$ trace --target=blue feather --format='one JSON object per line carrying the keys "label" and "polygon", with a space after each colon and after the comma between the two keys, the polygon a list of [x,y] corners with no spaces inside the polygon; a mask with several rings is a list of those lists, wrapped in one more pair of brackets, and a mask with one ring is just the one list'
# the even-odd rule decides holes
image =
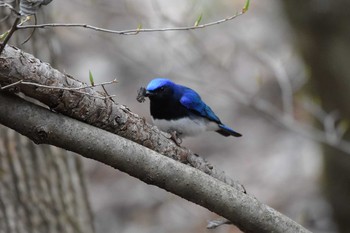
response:
{"label": "blue feather", "polygon": [[225,136],[229,136],[231,135],[236,137],[240,137],[243,136],[239,133],[235,131],[227,126],[223,124],[219,124],[220,131],[219,129],[217,132]]}
{"label": "blue feather", "polygon": [[220,120],[211,109],[211,108],[202,101],[200,97],[196,92],[189,88],[186,88],[180,100],[180,103],[184,106],[190,110],[194,111],[200,115],[210,120],[215,122],[220,123]]}
{"label": "blue feather", "polygon": [[218,116],[214,113],[210,107],[203,102],[199,94],[192,89],[184,86],[173,83],[171,80],[163,78],[155,78],[146,86],[146,94],[150,99],[151,114],[155,122],[159,128],[165,131],[176,131],[184,136],[192,136],[205,131],[213,130],[225,136],[231,136],[240,137],[242,135],[222,123]]}

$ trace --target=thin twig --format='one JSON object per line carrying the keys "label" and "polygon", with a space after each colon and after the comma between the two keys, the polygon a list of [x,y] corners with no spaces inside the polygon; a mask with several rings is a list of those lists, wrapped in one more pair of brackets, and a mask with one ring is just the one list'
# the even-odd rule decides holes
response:
{"label": "thin twig", "polygon": [[[106,89],[104,85],[101,85],[101,86],[103,89],[106,95],[107,96],[112,96],[110,95],[109,94]],[[112,99],[114,98],[110,98],[111,101],[115,103],[116,102]]]}
{"label": "thin twig", "polygon": [[[30,34],[21,44],[22,45],[23,45],[29,41],[32,37],[34,34],[36,29],[34,28]],[[33,17],[34,15],[34,23],[37,24],[37,17],[34,13]],[[20,25],[22,25],[21,23]]]}
{"label": "thin twig", "polygon": [[176,27],[162,28],[156,28],[144,29],[140,28],[125,30],[112,30],[98,27],[86,24],[76,23],[52,23],[44,24],[30,25],[18,26],[18,29],[42,28],[53,27],[78,27],[85,28],[101,32],[116,34],[125,35],[135,35],[139,33],[152,32],[176,31],[180,31],[191,30],[199,29],[216,25],[232,20],[241,15],[245,13],[243,10],[231,16],[220,20],[204,24],[202,24],[195,26]]}
{"label": "thin twig", "polygon": [[30,85],[38,87],[52,89],[57,89],[62,90],[73,91],[82,94],[97,98],[104,99],[109,99],[113,100],[112,98],[117,97],[114,95],[109,95],[106,91],[106,96],[98,96],[88,93],[80,91],[79,90],[90,88],[98,86],[102,86],[105,91],[104,85],[109,85],[115,83],[117,83],[117,81],[115,78],[114,80],[101,83],[92,85],[88,85],[83,87],[64,87],[52,86],[44,85],[36,83],[20,80],[14,83],[1,87],[0,86],[0,90],[4,90],[9,88],[12,87],[16,86],[20,84],[26,85]]}
{"label": "thin twig", "polygon": [[10,30],[6,36],[4,40],[0,45],[0,56],[2,52],[8,42],[12,36],[14,32],[18,29],[18,26],[17,25],[20,20],[20,17],[17,17],[14,22]]}
{"label": "thin twig", "polygon": [[17,85],[23,82],[23,80],[20,80],[14,83],[12,83],[8,85],[1,87],[0,86],[0,90],[3,90]]}
{"label": "thin twig", "polygon": [[117,83],[117,80],[115,78],[114,80],[100,83],[99,84],[89,85],[81,87],[67,87],[51,86],[39,84],[37,83],[29,82],[21,80],[17,82],[1,87],[0,89],[3,90],[16,85],[22,84],[26,85],[30,85],[40,87],[53,89],[70,90],[79,90],[87,88],[90,88],[98,86],[108,85],[112,84]]}
{"label": "thin twig", "polygon": [[7,3],[1,3],[0,6],[1,7],[9,8],[11,11],[11,12],[15,13],[18,17],[22,15],[14,8],[14,7]]}
{"label": "thin twig", "polygon": [[27,17],[23,20],[20,23],[21,18],[21,14],[17,11],[10,5],[6,3],[2,3],[1,5],[0,3],[0,7],[5,7],[9,8],[12,12],[16,14],[16,18],[10,30],[6,32],[7,34],[3,42],[1,43],[0,44],[0,55],[8,42],[16,30],[18,30],[18,27],[21,26],[31,18]]}

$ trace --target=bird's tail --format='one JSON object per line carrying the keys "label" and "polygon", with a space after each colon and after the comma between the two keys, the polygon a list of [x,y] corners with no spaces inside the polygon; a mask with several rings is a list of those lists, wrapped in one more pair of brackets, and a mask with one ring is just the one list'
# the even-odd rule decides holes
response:
{"label": "bird's tail", "polygon": [[217,132],[224,136],[227,136],[225,137],[230,136],[240,137],[243,136],[239,133],[230,128],[225,125],[221,124],[219,124],[219,128],[221,128],[215,132]]}

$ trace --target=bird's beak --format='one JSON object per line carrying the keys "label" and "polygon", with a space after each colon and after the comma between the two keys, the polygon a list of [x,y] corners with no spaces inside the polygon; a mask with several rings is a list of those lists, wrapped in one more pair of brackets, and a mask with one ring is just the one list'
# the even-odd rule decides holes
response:
{"label": "bird's beak", "polygon": [[146,97],[150,97],[151,96],[155,94],[149,91],[146,91],[144,96]]}

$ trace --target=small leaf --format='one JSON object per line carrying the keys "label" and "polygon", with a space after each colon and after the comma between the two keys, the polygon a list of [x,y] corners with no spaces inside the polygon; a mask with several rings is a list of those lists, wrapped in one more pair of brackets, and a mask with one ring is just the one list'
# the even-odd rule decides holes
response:
{"label": "small leaf", "polygon": [[94,79],[91,71],[89,69],[89,77],[90,83],[93,87],[94,85]]}
{"label": "small leaf", "polygon": [[139,33],[142,28],[142,24],[139,24],[135,33],[135,35]]}
{"label": "small leaf", "polygon": [[20,26],[21,25],[22,25],[27,22],[31,19],[31,16],[27,15],[29,16],[27,16],[23,18],[21,18]]}
{"label": "small leaf", "polygon": [[249,8],[250,2],[250,0],[246,0],[246,2],[242,10],[243,13],[247,12]]}
{"label": "small leaf", "polygon": [[196,27],[199,25],[202,19],[202,14],[200,14],[200,15],[196,21],[194,25]]}

